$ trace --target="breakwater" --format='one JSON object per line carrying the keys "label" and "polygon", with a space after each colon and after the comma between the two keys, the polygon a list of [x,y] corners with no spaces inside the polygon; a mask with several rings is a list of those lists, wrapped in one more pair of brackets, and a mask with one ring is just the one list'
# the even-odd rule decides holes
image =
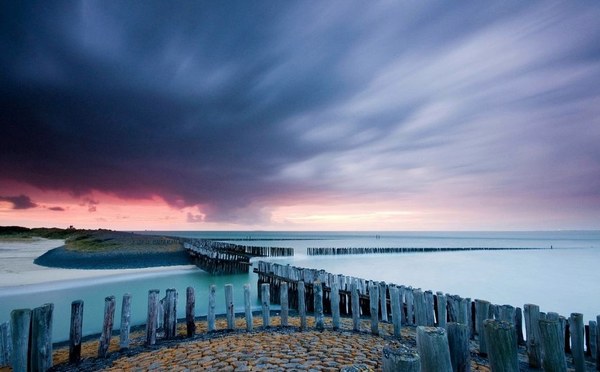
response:
{"label": "breakwater", "polygon": [[190,256],[194,264],[203,270],[215,275],[245,273],[249,271],[251,257],[269,257],[294,256],[294,248],[268,247],[252,246],[222,242],[205,239],[185,239],[183,242],[184,247]]}
{"label": "breakwater", "polygon": [[441,248],[423,247],[307,247],[307,255],[311,256],[320,255],[346,255],[369,254],[409,253],[447,252],[456,251],[481,251],[504,250],[528,250],[551,249],[551,247],[547,248],[519,247],[499,248],[501,247],[445,247]]}
{"label": "breakwater", "polygon": [[[581,314],[573,313],[567,318],[551,312],[543,313],[537,305],[527,304],[521,308],[508,305],[496,305],[484,300],[468,298],[401,285],[385,283],[309,269],[260,261],[257,265],[256,271],[259,277],[258,292],[261,298],[261,317],[263,326],[273,326],[271,304],[280,304],[280,326],[287,327],[289,310],[295,310],[300,318],[299,329],[344,329],[343,315],[351,317],[351,329],[362,333],[360,322],[368,319],[371,334],[379,334],[383,323],[392,323],[394,337],[402,341],[401,328],[416,327],[418,355],[422,364],[441,351],[459,355],[463,366],[470,356],[468,339],[473,340],[481,357],[489,357],[491,364],[498,350],[512,350],[507,355],[515,357],[517,343],[526,350],[529,366],[537,368],[545,364],[570,363],[578,370],[585,370],[598,355],[598,327],[595,321],[584,326]],[[217,287],[211,286],[207,298],[196,299],[193,287],[187,289],[185,295],[185,318],[178,317],[183,301],[175,289],[167,289],[163,297],[158,290],[149,290],[144,342],[149,347],[164,342],[197,337],[194,317],[197,301],[208,307],[207,332],[217,331],[215,322]],[[54,316],[52,303],[33,309],[20,309],[12,312],[10,322],[1,324],[0,340],[11,340],[0,344],[0,355],[11,354],[9,358],[15,370],[27,370],[27,364],[43,371],[51,366],[52,343],[50,333]],[[105,297],[102,333],[99,338],[98,358],[107,358],[111,338],[118,334],[121,348],[126,349],[129,344],[130,299],[124,295],[120,324],[115,317],[115,296]],[[244,295],[243,312],[236,313],[233,292],[233,285],[224,286],[226,330],[237,330],[235,319],[244,319],[244,327],[248,332],[254,329],[254,316],[250,299],[251,286],[247,283],[243,288]],[[82,335],[83,301],[73,301],[71,309],[70,361],[76,365],[80,356]],[[382,358],[401,360],[405,353],[414,354],[415,350],[400,351],[396,356],[394,350],[386,350]],[[178,319],[185,321],[186,335],[178,335],[175,329]],[[456,363],[442,359],[431,363]],[[309,316],[315,320],[308,323]]]}
{"label": "breakwater", "polygon": [[[258,275],[258,285],[269,284],[269,297],[276,302],[284,295],[291,299],[291,306],[305,307],[310,311],[316,291],[323,293],[323,312],[335,318],[341,315],[351,315],[356,325],[360,317],[370,317],[372,321],[372,332],[377,332],[377,321],[392,321],[398,329],[403,325],[447,328],[448,324],[463,324],[467,337],[477,342],[479,354],[485,356],[490,352],[484,330],[490,321],[504,322],[510,330],[510,340],[515,339],[515,345],[521,345],[526,347],[530,368],[540,368],[543,364],[543,347],[554,356],[559,349],[562,356],[572,358],[574,365],[583,365],[586,357],[596,361],[600,368],[600,316],[587,324],[583,324],[583,315],[578,313],[563,316],[553,312],[543,312],[536,304],[526,304],[522,307],[494,304],[482,299],[474,299],[406,286],[329,273],[323,270],[310,269],[260,261],[255,271]],[[490,325],[490,332],[502,337],[495,327]],[[313,306],[311,311],[320,311]]]}

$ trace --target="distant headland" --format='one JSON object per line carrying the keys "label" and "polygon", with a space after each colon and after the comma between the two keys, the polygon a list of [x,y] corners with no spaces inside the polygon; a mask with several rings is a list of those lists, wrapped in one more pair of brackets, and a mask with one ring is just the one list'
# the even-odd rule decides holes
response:
{"label": "distant headland", "polygon": [[61,268],[84,269],[120,269],[183,265],[191,264],[190,258],[184,249],[180,240],[171,237],[156,235],[146,235],[101,229],[95,230],[84,230],[71,227],[66,229],[54,228],[29,228],[17,226],[0,226],[0,240],[13,240],[24,241],[35,238],[60,239],[65,241],[64,246],[53,249],[35,259],[34,263],[43,266]]}

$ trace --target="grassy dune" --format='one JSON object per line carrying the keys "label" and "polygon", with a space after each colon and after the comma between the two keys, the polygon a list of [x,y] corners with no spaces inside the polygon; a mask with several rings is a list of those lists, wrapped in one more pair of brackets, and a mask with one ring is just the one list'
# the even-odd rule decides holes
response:
{"label": "grassy dune", "polygon": [[147,267],[181,265],[190,264],[189,256],[185,251],[182,244],[178,239],[164,236],[145,235],[107,230],[81,230],[71,229],[41,228],[31,229],[12,226],[8,227],[0,227],[0,240],[25,240],[39,237],[53,239],[65,239],[65,245],[47,252],[33,262],[42,266],[64,268],[97,269],[143,268]]}

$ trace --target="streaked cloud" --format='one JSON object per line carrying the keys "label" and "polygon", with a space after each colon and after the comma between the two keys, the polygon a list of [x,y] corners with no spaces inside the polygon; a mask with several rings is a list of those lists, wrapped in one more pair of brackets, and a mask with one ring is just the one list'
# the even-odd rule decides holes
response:
{"label": "streaked cloud", "polygon": [[[532,224],[552,213],[565,214],[547,226],[594,227],[600,219],[600,98],[600,7],[596,2],[556,3],[507,1],[495,3],[382,2],[272,3],[143,3],[89,1],[84,3],[56,2],[44,5],[24,2],[2,4],[0,22],[0,181],[24,183],[40,189],[66,192],[93,212],[101,212],[91,194],[98,192],[128,201],[160,199],[183,213],[181,219],[190,223],[225,223],[267,226],[271,223],[331,219],[346,203],[361,203],[365,212],[347,211],[348,219],[387,220],[394,211],[429,211],[463,211],[464,215],[486,214],[528,216]],[[332,210],[281,217],[282,209],[326,203]],[[1,194],[12,195],[18,191],[0,187]],[[371,207],[385,199],[390,208]]]}

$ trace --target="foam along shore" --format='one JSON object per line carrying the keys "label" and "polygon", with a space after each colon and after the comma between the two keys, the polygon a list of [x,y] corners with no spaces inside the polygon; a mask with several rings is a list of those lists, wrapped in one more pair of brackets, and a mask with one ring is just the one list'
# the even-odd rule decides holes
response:
{"label": "foam along shore", "polygon": [[35,259],[54,249],[64,246],[64,239],[37,239],[9,240],[0,241],[0,293],[5,294],[16,289],[22,291],[24,286],[33,286],[32,289],[41,290],[46,286],[54,287],[59,282],[67,282],[71,285],[82,279],[97,279],[114,280],[129,275],[135,275],[169,273],[185,270],[198,269],[194,266],[189,264],[164,266],[164,264],[160,266],[128,269],[108,269],[97,266],[97,269],[85,269],[69,268],[71,269],[41,266],[34,263]]}

